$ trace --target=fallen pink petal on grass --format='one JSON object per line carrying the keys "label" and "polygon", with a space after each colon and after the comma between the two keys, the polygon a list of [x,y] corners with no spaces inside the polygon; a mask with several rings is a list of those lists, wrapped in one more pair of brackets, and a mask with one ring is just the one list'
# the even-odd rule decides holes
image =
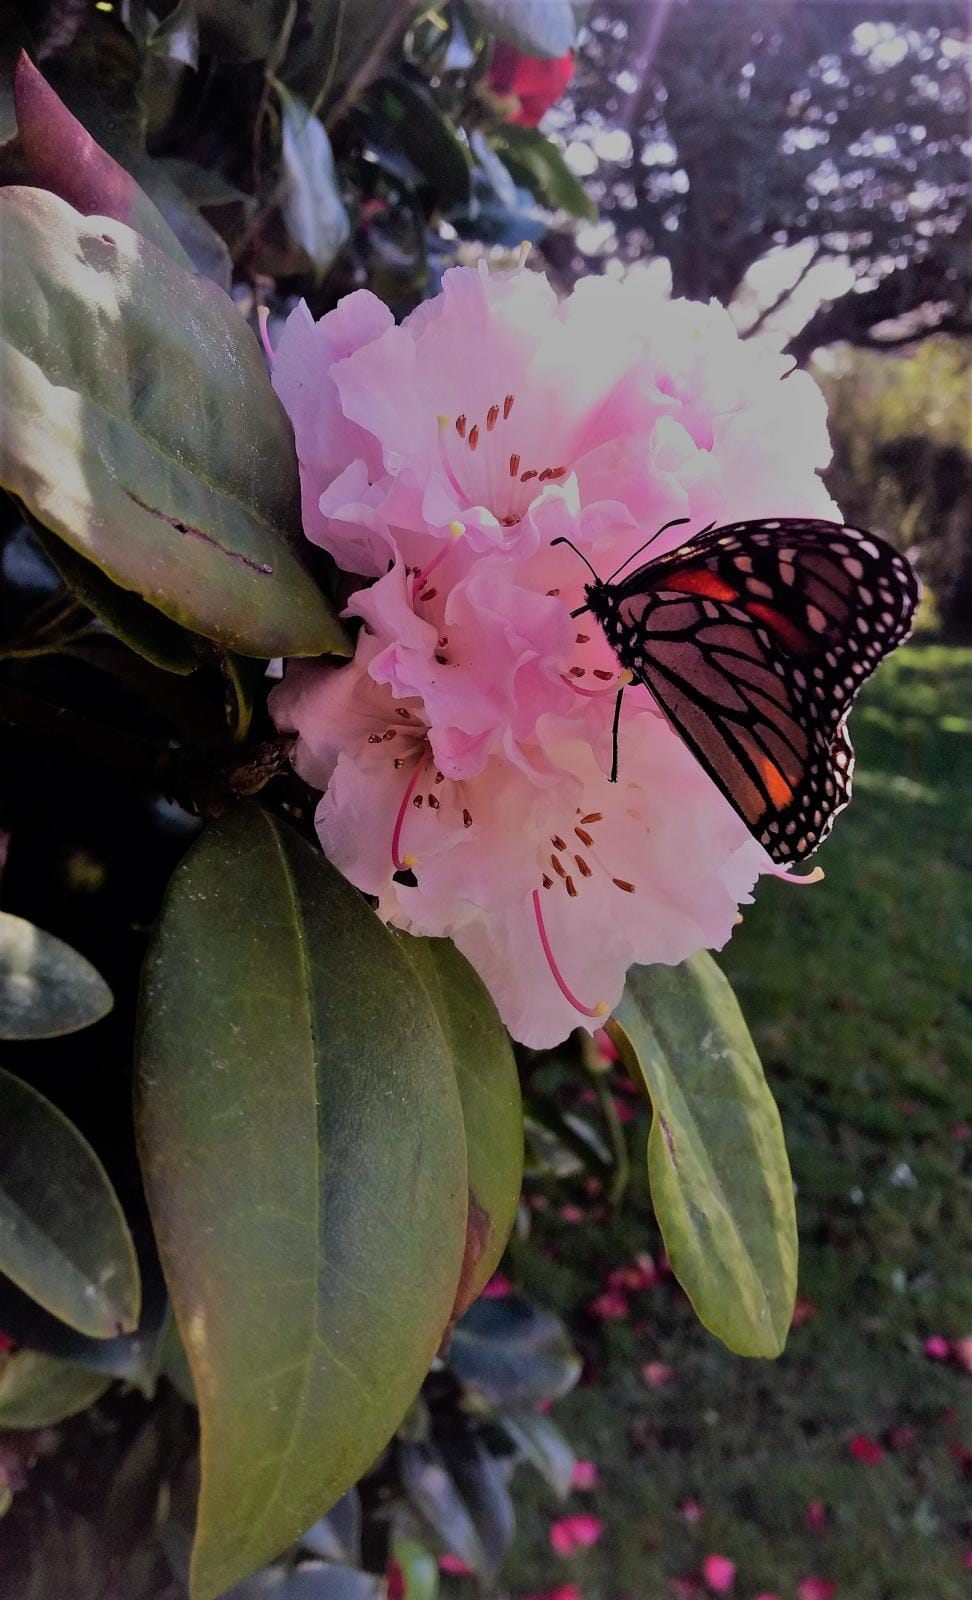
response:
{"label": "fallen pink petal on grass", "polygon": [[951,1353],[951,1346],[949,1341],[940,1335],[934,1335],[927,1338],[923,1344],[923,1353],[930,1359],[938,1361],[947,1361]]}
{"label": "fallen pink petal on grass", "polygon": [[849,1441],[848,1451],[852,1458],[866,1465],[876,1465],[884,1458],[884,1449],[876,1440],[865,1434],[857,1434]]}
{"label": "fallen pink petal on grass", "polygon": [[660,1389],[668,1385],[675,1378],[675,1372],[672,1367],[662,1362],[652,1360],[641,1367],[641,1374],[644,1381],[651,1389]]}
{"label": "fallen pink petal on grass", "polygon": [[679,1514],[686,1523],[693,1524],[699,1522],[704,1514],[702,1505],[695,1498],[689,1497],[682,1501],[678,1507]]}
{"label": "fallen pink petal on grass", "polygon": [[592,1315],[602,1320],[621,1320],[628,1316],[629,1306],[625,1295],[618,1290],[610,1289],[587,1304],[588,1309]]}
{"label": "fallen pink petal on grass", "polygon": [[736,1571],[736,1564],[723,1554],[714,1553],[706,1556],[702,1565],[702,1572],[705,1583],[712,1593],[722,1595],[730,1593],[735,1583]]}
{"label": "fallen pink petal on grass", "polygon": [[440,1571],[452,1576],[473,1576],[473,1570],[459,1557],[449,1552],[439,1557],[438,1566]]}
{"label": "fallen pink petal on grass", "polygon": [[599,1474],[597,1465],[593,1461],[585,1460],[576,1460],[572,1469],[571,1488],[577,1490],[589,1491],[598,1488]]}
{"label": "fallen pink petal on grass", "polygon": [[565,1584],[543,1593],[524,1596],[522,1600],[583,1600],[582,1591],[577,1584]]}
{"label": "fallen pink petal on grass", "polygon": [[566,1557],[572,1556],[577,1550],[594,1545],[600,1538],[603,1526],[601,1519],[590,1514],[583,1513],[562,1519],[550,1525],[548,1533],[550,1545],[557,1554]]}
{"label": "fallen pink petal on grass", "polygon": [[797,1600],[832,1600],[838,1591],[837,1583],[815,1576],[808,1576],[798,1585],[797,1594]]}

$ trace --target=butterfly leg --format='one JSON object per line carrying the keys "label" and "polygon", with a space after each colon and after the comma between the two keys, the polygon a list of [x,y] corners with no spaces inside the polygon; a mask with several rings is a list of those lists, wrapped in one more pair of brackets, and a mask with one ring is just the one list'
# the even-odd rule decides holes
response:
{"label": "butterfly leg", "polygon": [[614,714],[612,736],[612,767],[609,781],[613,784],[617,782],[619,756],[618,743],[620,718],[623,694],[625,685],[622,685],[617,694]]}

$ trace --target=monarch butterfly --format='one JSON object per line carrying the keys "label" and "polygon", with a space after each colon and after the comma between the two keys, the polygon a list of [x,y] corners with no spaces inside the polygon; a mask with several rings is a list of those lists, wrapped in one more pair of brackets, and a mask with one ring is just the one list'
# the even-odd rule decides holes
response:
{"label": "monarch butterfly", "polygon": [[[884,540],[866,530],[816,519],[779,517],[710,527],[667,554],[649,561],[620,581],[598,579],[585,586],[586,604],[572,614],[592,613],[631,678],[648,688],[669,722],[771,857],[780,864],[797,863],[815,850],[850,797],[854,756],[845,721],[858,691],[886,655],[908,636],[920,589],[911,565]],[[621,693],[615,711],[612,781],[616,781]]]}

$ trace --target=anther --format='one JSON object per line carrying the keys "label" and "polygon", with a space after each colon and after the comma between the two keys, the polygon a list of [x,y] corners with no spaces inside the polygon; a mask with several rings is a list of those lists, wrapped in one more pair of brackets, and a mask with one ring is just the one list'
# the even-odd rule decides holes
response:
{"label": "anther", "polygon": [[587,814],[581,817],[581,824],[586,825],[601,821],[604,814],[596,812]]}
{"label": "anther", "polygon": [[430,792],[427,797],[428,803],[431,809],[436,810],[440,809],[440,803],[437,797]]}
{"label": "anther", "polygon": [[421,809],[423,802],[423,796],[420,794],[416,794],[412,800],[412,804],[415,809]]}
{"label": "anther", "polygon": [[635,893],[635,886],[631,883],[624,880],[613,878],[612,881],[616,887],[625,892],[630,893]]}
{"label": "anther", "polygon": [[578,678],[585,675],[585,669],[579,666],[575,666],[569,669],[569,672],[572,677]]}
{"label": "anther", "polygon": [[553,472],[551,468],[546,468],[539,472],[539,481],[542,482],[548,481],[553,476]]}
{"label": "anther", "polygon": [[392,729],[388,729],[382,736],[382,741],[385,742],[389,741],[395,738],[398,730]]}
{"label": "anther", "polygon": [[487,431],[492,431],[495,426],[499,413],[499,407],[494,404],[489,409],[487,413],[486,424]]}
{"label": "anther", "polygon": [[561,594],[559,588],[553,588],[545,592],[548,597],[557,597]]}
{"label": "anther", "polygon": [[373,733],[368,736],[368,744],[378,744],[383,742],[383,735]]}
{"label": "anther", "polygon": [[571,876],[567,875],[565,879],[565,885],[568,895],[572,898],[576,898],[578,891]]}
{"label": "anther", "polygon": [[424,591],[417,597],[427,601],[434,599],[438,594],[437,588],[433,588]]}
{"label": "anther", "polygon": [[467,441],[470,450],[474,452],[477,448],[479,437],[479,429],[478,424],[474,424],[469,433]]}
{"label": "anther", "polygon": [[462,818],[465,829],[471,827],[473,822],[473,819],[468,809],[464,808],[462,812]]}
{"label": "anther", "polygon": [[563,839],[558,836],[552,836],[551,842],[558,851],[563,851],[567,848],[566,843]]}
{"label": "anther", "polygon": [[437,647],[440,649],[444,649],[448,644],[448,637],[444,635],[437,637]]}
{"label": "anther", "polygon": [[567,876],[564,868],[558,858],[552,855],[550,859],[554,870],[559,877],[564,878]]}
{"label": "anther", "polygon": [[592,669],[593,676],[603,681],[609,681],[615,676],[611,671],[602,669]]}
{"label": "anther", "polygon": [[393,765],[394,769],[397,770],[401,768],[406,762],[407,758],[399,757],[394,760]]}
{"label": "anther", "polygon": [[580,645],[589,642],[590,636],[584,634],[578,633],[575,638],[575,642]]}
{"label": "anther", "polygon": [[575,827],[574,831],[576,835],[586,847],[591,848],[594,842],[592,837],[587,831],[580,827]]}
{"label": "anther", "polygon": [[592,870],[584,858],[579,855],[575,854],[574,860],[583,877],[588,878],[592,876]]}
{"label": "anther", "polygon": [[400,718],[406,720],[410,720],[410,713],[408,709],[403,707],[397,707],[394,713]]}
{"label": "anther", "polygon": [[507,420],[514,405],[515,397],[512,393],[505,396],[503,407],[503,414],[504,420]]}
{"label": "anther", "polygon": [[464,413],[456,417],[455,428],[460,438],[465,438],[466,433],[467,419]]}
{"label": "anther", "polygon": [[434,782],[436,786],[440,785],[444,780],[444,775],[441,771],[437,771],[434,778]]}
{"label": "anther", "polygon": [[519,471],[520,461],[520,456],[516,453],[512,453],[509,459],[509,474],[512,478],[516,477]]}
{"label": "anther", "polygon": [[538,476],[536,469],[529,469],[520,474],[520,481],[524,483]]}
{"label": "anther", "polygon": [[448,664],[448,657],[441,652],[437,651],[434,656],[435,661],[439,664],[442,665]]}
{"label": "anther", "polygon": [[547,874],[543,874],[542,879],[543,888],[548,889],[553,886],[553,881]]}

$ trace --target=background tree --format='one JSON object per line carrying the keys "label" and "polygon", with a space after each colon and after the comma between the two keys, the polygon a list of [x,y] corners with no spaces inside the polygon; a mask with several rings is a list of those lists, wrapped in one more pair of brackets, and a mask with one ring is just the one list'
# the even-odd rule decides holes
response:
{"label": "background tree", "polygon": [[[827,258],[846,258],[855,273],[854,291],[819,310],[790,346],[801,361],[817,346],[841,340],[864,346],[886,342],[875,329],[891,319],[910,318],[905,335],[931,330],[971,332],[966,67],[964,8],[947,0],[901,6],[893,0],[847,7],[824,0],[662,0],[642,6],[610,0],[596,7],[580,37],[575,85],[559,116],[576,162],[590,172],[589,189],[613,235],[606,245],[627,262],[661,254],[671,263],[674,294],[731,300],[752,264],[774,249],[810,241],[812,250],[804,269]],[[573,251],[572,270],[590,270],[595,263]]]}

